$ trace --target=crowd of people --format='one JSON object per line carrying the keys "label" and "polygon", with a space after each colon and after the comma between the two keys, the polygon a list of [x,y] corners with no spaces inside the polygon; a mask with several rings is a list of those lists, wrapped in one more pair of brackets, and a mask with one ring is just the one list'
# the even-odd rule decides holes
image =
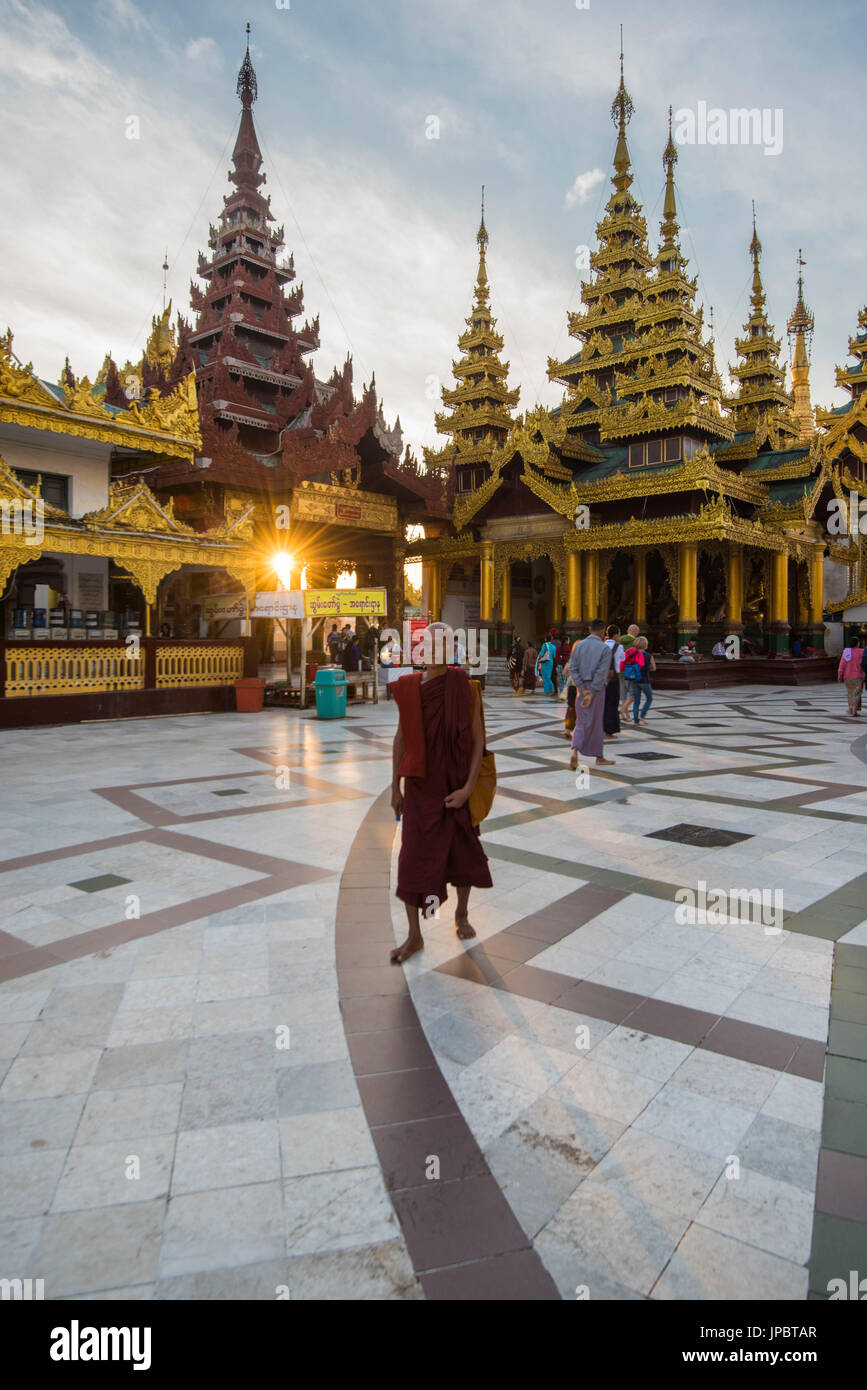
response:
{"label": "crowd of people", "polygon": [[333,623],[326,639],[326,650],[332,665],[338,665],[348,672],[356,672],[361,670],[366,660],[367,664],[363,669],[369,669],[378,652],[379,632],[375,624],[369,625],[363,635],[359,636],[348,622],[339,632],[337,623]]}
{"label": "crowd of people", "polygon": [[651,677],[657,666],[637,624],[631,625],[622,637],[619,626],[594,619],[586,636],[570,643],[563,632],[552,628],[537,648],[531,640],[525,645],[517,636],[506,659],[514,695],[534,694],[539,680],[547,699],[566,698],[567,708],[564,723],[567,737],[571,737],[573,770],[577,768],[579,754],[595,757],[597,765],[611,765],[615,761],[605,756],[604,740],[618,737],[623,720],[638,726],[646,723],[653,696]]}

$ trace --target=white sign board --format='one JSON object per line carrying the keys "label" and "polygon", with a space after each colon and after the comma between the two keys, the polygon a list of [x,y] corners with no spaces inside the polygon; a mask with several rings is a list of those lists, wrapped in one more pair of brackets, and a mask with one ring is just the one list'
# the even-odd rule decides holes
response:
{"label": "white sign board", "polygon": [[[304,617],[303,595],[300,591],[258,592],[250,605],[250,616],[281,619],[300,619]],[[235,618],[245,619],[246,613],[246,603],[244,594],[208,595],[203,601],[203,618],[208,621],[225,621]]]}

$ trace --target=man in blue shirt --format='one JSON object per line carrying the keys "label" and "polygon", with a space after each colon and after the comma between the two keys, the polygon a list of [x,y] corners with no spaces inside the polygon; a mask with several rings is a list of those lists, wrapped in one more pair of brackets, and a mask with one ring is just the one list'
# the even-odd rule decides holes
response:
{"label": "man in blue shirt", "polygon": [[615,760],[604,758],[604,743],[603,720],[605,686],[612,666],[613,651],[603,640],[605,626],[603,620],[597,619],[590,623],[590,635],[573,648],[569,663],[570,674],[576,689],[576,721],[572,739],[571,770],[577,770],[579,752],[586,757],[594,756],[598,766],[612,765]]}

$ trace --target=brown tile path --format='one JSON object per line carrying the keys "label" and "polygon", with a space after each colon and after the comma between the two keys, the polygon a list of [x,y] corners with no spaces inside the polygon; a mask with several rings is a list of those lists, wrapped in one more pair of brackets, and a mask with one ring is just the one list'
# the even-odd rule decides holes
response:
{"label": "brown tile path", "polygon": [[388,964],[388,948],[394,944],[389,897],[389,873],[394,824],[387,791],[375,801],[358,831],[347,859],[338,902],[336,933],[338,983],[344,1026],[355,1076],[381,1167],[415,1270],[428,1298],[441,1300],[556,1300],[559,1293],[494,1179],[424,1036],[402,969]]}
{"label": "brown tile path", "polygon": [[440,972],[630,1028],[737,1059],[819,1081],[824,1075],[825,1044],[808,1038],[714,1014],[528,965],[527,961],[593,919],[629,894],[619,890],[589,883],[435,967]]}

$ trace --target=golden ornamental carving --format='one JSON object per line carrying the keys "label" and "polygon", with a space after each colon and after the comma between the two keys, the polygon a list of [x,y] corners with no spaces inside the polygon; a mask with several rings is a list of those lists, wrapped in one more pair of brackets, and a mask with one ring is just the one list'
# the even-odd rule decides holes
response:
{"label": "golden ornamental carving", "polygon": [[144,482],[127,483],[118,479],[110,484],[109,501],[105,507],[86,514],[81,519],[84,525],[94,527],[100,526],[125,527],[141,532],[161,532],[166,534],[196,536],[202,535],[192,528],[178,521],[174,515],[174,504],[173,499],[160,503]]}
{"label": "golden ornamental carving", "polygon": [[13,337],[11,328],[7,328],[6,335],[0,335],[0,396],[23,403],[41,406],[58,406],[57,398],[35,377],[31,362],[24,366],[15,359],[12,348]]}
{"label": "golden ornamental carving", "polygon": [[506,569],[513,561],[546,558],[550,560],[558,578],[561,593],[565,595],[566,575],[565,547],[563,537],[540,536],[499,541],[494,542],[494,593],[499,594]]}
{"label": "golden ornamental carving", "polygon": [[195,373],[191,372],[176,387],[170,395],[162,396],[153,387],[146,402],[131,401],[127,414],[143,428],[158,430],[190,441],[197,446],[201,447],[195,379]]}
{"label": "golden ornamental carving", "polygon": [[130,558],[126,556],[119,557],[115,556],[115,564],[129,574],[136,585],[143,593],[146,602],[150,607],[155,603],[160,582],[168,574],[181,567],[183,561],[173,562],[160,559]]}
{"label": "golden ornamental carving", "polygon": [[119,410],[106,406],[85,376],[73,386],[64,383],[60,396],[49,390],[33,373],[32,365],[22,366],[13,355],[11,330],[0,337],[0,420],[27,428],[34,428],[152,452],[167,453],[177,457],[192,457],[195,448],[201,446],[194,372],[189,374],[169,395],[161,398],[154,388],[146,402],[131,402],[129,409]]}

